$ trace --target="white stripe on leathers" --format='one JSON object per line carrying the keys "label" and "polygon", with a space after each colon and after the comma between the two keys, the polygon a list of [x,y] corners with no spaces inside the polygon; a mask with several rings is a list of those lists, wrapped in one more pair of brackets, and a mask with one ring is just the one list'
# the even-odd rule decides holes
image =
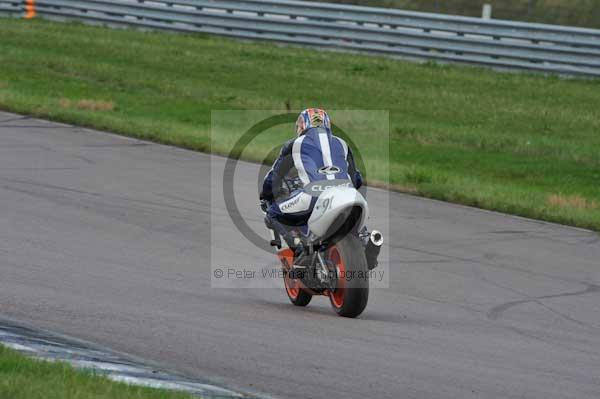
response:
{"label": "white stripe on leathers", "polygon": [[303,184],[306,185],[310,183],[310,180],[302,162],[301,155],[301,147],[305,137],[304,135],[296,139],[293,144],[292,151],[292,155],[295,166],[298,172],[298,175]]}
{"label": "white stripe on leathers", "polygon": [[[324,166],[328,167],[333,166],[330,147],[327,133],[319,133],[319,139],[323,161]],[[327,174],[326,177],[329,181],[335,179],[335,175],[331,174]]]}
{"label": "white stripe on leathers", "polygon": [[[349,167],[348,156],[348,146],[345,140],[335,136],[335,137],[341,144],[343,148],[346,162],[347,166],[347,168]],[[349,173],[347,173],[348,178],[351,180],[353,180],[352,179]]]}

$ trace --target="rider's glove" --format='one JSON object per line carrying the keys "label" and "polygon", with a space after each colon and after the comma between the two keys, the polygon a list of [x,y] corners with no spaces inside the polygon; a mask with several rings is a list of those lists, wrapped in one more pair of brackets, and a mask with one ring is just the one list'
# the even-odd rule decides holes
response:
{"label": "rider's glove", "polygon": [[262,211],[266,213],[269,206],[268,201],[267,201],[263,199],[260,202],[260,206]]}

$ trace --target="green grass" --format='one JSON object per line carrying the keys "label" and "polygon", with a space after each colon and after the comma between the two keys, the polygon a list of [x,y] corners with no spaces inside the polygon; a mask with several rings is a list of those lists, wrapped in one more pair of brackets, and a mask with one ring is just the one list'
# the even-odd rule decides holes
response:
{"label": "green grass", "polygon": [[0,345],[0,398],[5,399],[192,399],[192,396],[178,392],[138,387],[115,382],[87,371],[76,370],[67,364],[60,362],[49,362],[31,359]]}
{"label": "green grass", "polygon": [[[498,73],[483,69],[430,64],[420,65],[380,58],[230,40],[213,37],[150,33],[38,21],[0,20],[0,108],[88,126],[203,151],[226,153],[235,135],[224,128],[210,140],[210,111],[216,109],[248,110],[252,109],[299,110],[310,105],[332,109],[382,109],[390,111],[390,183],[394,188],[420,195],[557,222],[600,230],[600,80],[569,80],[525,74]],[[356,129],[356,122],[350,130],[366,163],[370,181],[388,181],[383,168],[375,168],[385,148],[370,129]],[[261,161],[272,148],[292,135],[290,130],[274,130],[250,146],[243,157]]]}
{"label": "green grass", "polygon": [[491,4],[493,8],[493,18],[551,24],[568,25],[595,28],[600,28],[600,3],[595,0],[327,0],[327,2],[333,2],[369,6],[396,8],[415,11],[444,13],[476,17],[481,17],[483,3]]}

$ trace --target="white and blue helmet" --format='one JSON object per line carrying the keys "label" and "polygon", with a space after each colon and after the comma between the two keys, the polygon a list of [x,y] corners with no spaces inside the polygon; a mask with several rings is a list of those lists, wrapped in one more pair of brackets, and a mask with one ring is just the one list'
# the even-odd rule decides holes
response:
{"label": "white and blue helmet", "polygon": [[322,127],[331,130],[331,124],[329,116],[323,109],[315,108],[308,108],[301,112],[298,117],[296,124],[296,132],[297,136],[301,135],[307,130],[311,128],[318,127]]}

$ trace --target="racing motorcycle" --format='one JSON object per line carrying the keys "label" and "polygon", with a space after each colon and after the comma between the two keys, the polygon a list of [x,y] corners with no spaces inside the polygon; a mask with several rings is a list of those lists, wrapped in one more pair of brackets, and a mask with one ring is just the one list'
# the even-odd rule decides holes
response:
{"label": "racing motorcycle", "polygon": [[306,225],[293,226],[280,224],[276,227],[266,219],[267,228],[271,231],[271,246],[277,248],[277,254],[282,266],[284,286],[291,303],[297,306],[307,306],[314,295],[322,295],[328,297],[334,311],[340,316],[354,318],[361,314],[367,305],[369,293],[369,272],[378,265],[378,257],[383,241],[383,235],[377,230],[369,232],[365,226],[370,211],[365,197],[346,180],[327,180],[313,183],[303,189],[311,195],[318,197],[311,215]]}

